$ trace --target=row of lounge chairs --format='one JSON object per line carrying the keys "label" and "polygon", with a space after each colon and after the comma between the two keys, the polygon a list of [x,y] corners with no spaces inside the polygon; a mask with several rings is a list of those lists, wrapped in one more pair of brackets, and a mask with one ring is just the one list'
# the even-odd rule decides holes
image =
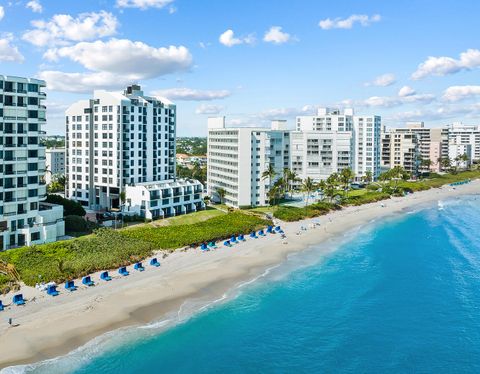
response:
{"label": "row of lounge chairs", "polygon": [[[26,302],[22,294],[15,294],[13,297],[12,302],[15,306],[24,305]],[[53,284],[49,284],[46,289],[46,293],[51,296],[55,296],[59,295],[59,291],[57,289],[57,285]],[[72,292],[78,289],[73,280],[66,281],[64,286],[66,290]],[[86,286],[90,287],[95,285],[95,283],[90,275],[83,277],[81,283]],[[100,280],[105,281],[111,281],[112,277],[110,276],[108,271],[103,271],[100,275]],[[134,270],[142,272],[146,269],[141,262],[137,262],[134,266]],[[128,276],[129,272],[125,266],[118,268],[118,273],[123,276]],[[149,261],[150,266],[159,268],[160,264],[156,257]],[[4,311],[4,305],[0,299],[0,311]]]}
{"label": "row of lounge chairs", "polygon": [[450,186],[456,186],[466,184],[471,182],[471,179],[467,179],[465,180],[451,183]]}
{"label": "row of lounge chairs", "polygon": [[[257,232],[253,231],[248,236],[253,239],[257,239],[260,237],[264,237],[268,234],[276,234],[274,233],[284,234],[284,232],[280,226],[272,227],[274,226],[269,226],[265,229],[262,229]],[[224,241],[223,244],[226,247],[232,247],[233,244],[235,244],[246,241],[245,236],[241,234],[237,236],[233,235],[230,239]],[[210,249],[214,249],[218,248],[214,241],[207,243],[202,243],[200,246],[200,250],[205,251],[209,251]]]}

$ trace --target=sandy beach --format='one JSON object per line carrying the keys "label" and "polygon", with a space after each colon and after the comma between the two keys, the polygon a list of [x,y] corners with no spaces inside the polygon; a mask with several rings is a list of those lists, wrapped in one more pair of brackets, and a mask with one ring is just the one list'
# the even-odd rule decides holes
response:
{"label": "sandy beach", "polygon": [[[157,255],[162,266],[155,268],[146,265],[145,272],[138,272],[129,267],[130,277],[121,277],[115,273],[111,282],[99,282],[99,273],[92,276],[96,283],[95,287],[80,286],[80,280],[75,281],[80,289],[71,293],[59,286],[60,296],[52,297],[32,287],[22,287],[22,292],[28,303],[23,307],[8,306],[0,315],[0,368],[18,364],[32,363],[65,354],[103,333],[127,326],[140,325],[156,320],[180,309],[185,300],[196,298],[206,298],[212,300],[219,297],[238,283],[253,279],[270,267],[284,261],[289,254],[302,250],[311,245],[337,237],[347,231],[376,219],[390,216],[434,202],[456,196],[471,194],[480,194],[480,179],[454,188],[449,186],[416,193],[411,195],[356,207],[350,207],[314,219],[291,223],[280,223],[287,236],[287,244],[277,235],[269,235],[265,238],[253,239],[248,238],[246,242],[228,248],[221,246],[215,250],[203,253],[199,250],[177,251],[163,259]],[[0,298],[7,305],[11,302],[12,294]],[[10,327],[7,318],[12,318],[17,327]],[[311,223],[318,220],[321,225],[311,229]],[[309,228],[297,235],[302,226]]]}

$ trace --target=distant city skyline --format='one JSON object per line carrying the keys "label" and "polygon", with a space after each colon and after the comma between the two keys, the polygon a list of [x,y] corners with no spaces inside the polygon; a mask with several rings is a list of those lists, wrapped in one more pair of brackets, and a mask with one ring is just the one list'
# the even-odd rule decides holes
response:
{"label": "distant city skyline", "polygon": [[165,96],[177,104],[177,136],[207,136],[207,116],[227,115],[227,125],[268,125],[271,119],[287,119],[290,129],[294,127],[294,116],[314,114],[317,107],[354,107],[359,114],[380,114],[385,126],[401,126],[407,121],[425,121],[426,126],[441,126],[457,121],[479,124],[480,104],[476,102],[480,93],[480,50],[476,16],[480,9],[480,4],[472,0],[459,2],[426,0],[397,3],[378,0],[330,2],[307,1],[287,2],[273,1],[201,2],[181,0],[85,0],[80,2],[44,0],[0,1],[0,62],[2,75],[33,76],[47,80],[47,134],[64,134],[64,111],[71,103],[91,96],[94,89],[119,90],[133,82],[139,82],[148,94]]}

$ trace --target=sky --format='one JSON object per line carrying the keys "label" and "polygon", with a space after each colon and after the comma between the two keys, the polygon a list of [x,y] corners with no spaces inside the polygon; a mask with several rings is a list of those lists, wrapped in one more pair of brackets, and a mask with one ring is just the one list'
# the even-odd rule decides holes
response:
{"label": "sky", "polygon": [[0,0],[0,74],[41,78],[47,81],[47,134],[64,134],[64,110],[74,102],[91,96],[94,89],[121,90],[131,83],[139,83],[148,95],[167,97],[177,105],[177,136],[206,136],[208,116],[226,116],[228,125],[267,126],[272,119],[287,119],[292,128],[295,116],[315,114],[317,107],[354,107],[357,114],[381,114],[383,124],[390,127],[404,125],[406,121],[425,121],[427,126],[440,126],[459,121],[469,124],[478,124],[480,115],[480,48],[479,0],[419,0],[390,1],[382,0],[228,0]]}

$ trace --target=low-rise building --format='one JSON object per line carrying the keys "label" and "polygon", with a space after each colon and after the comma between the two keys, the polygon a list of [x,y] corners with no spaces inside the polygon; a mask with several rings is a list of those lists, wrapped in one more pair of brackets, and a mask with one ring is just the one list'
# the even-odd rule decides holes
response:
{"label": "low-rise building", "polygon": [[164,181],[139,183],[132,185],[127,185],[125,189],[125,204],[122,205],[122,210],[125,214],[136,215],[149,219],[164,218],[185,214],[205,209],[205,205],[202,196],[203,186],[199,181],[190,179],[179,179]]}

